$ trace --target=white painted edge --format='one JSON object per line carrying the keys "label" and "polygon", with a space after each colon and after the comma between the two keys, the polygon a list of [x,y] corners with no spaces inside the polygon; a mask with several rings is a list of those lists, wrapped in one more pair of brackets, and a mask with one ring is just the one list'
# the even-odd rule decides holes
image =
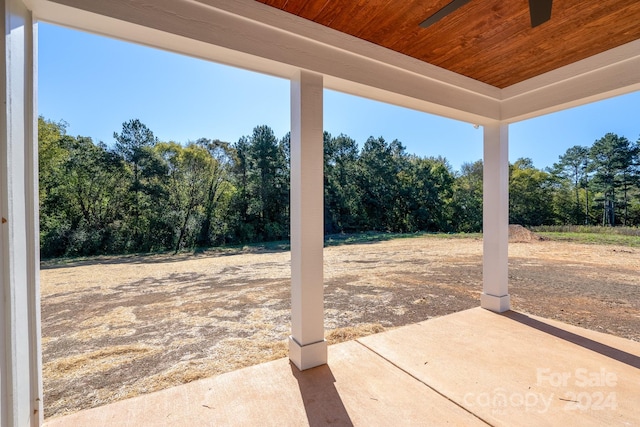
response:
{"label": "white painted edge", "polygon": [[[30,346],[33,350],[30,355],[31,374],[32,403],[35,412],[32,423],[36,426],[44,424],[44,396],[42,370],[41,298],[40,277],[40,236],[39,171],[38,112],[38,24],[32,15],[31,20],[32,25],[31,40],[33,51],[30,62],[32,73],[32,79],[26,90],[31,92],[30,102],[26,100],[31,122],[30,130],[26,140],[31,142],[27,146],[27,155],[30,162],[28,166],[34,172],[26,176],[27,184],[27,224],[28,254],[27,258],[29,277],[29,317],[33,323],[30,336]],[[25,123],[25,127],[28,127],[29,123]]]}
{"label": "white painted edge", "polygon": [[501,114],[502,120],[509,123],[543,115],[640,90],[640,39],[613,49],[506,88],[502,91]]}
{"label": "white painted edge", "polygon": [[293,337],[289,336],[289,357],[292,363],[301,371],[327,364],[328,358],[328,345],[326,340],[311,344],[301,346]]}
{"label": "white painted edge", "polygon": [[2,397],[0,420],[1,426],[39,426],[42,422],[42,381],[39,284],[39,257],[37,147],[37,120],[35,112],[36,53],[34,44],[36,31],[32,14],[21,0],[1,0],[4,39],[0,46],[2,58],[0,68],[2,102],[3,106],[0,122],[0,150],[2,155],[0,165],[0,201],[2,216],[7,222],[1,225],[2,273],[0,277],[2,309],[0,338]]}
{"label": "white painted edge", "polygon": [[510,295],[498,296],[482,293],[481,296],[481,307],[488,310],[498,313],[501,313],[510,310]]}
{"label": "white painted edge", "polygon": [[[2,307],[0,311],[0,426],[5,427],[8,423],[8,411],[11,403],[7,397],[10,385],[8,374],[9,370],[10,346],[9,329],[10,319],[8,315],[10,308],[6,299],[8,294],[7,289],[10,283],[8,254],[11,249],[11,245],[9,241],[9,223],[0,223],[0,303]],[[5,222],[8,217],[9,186],[8,161],[9,155],[8,138],[4,130],[7,129],[8,115],[7,110],[0,110],[0,216]],[[0,106],[7,105],[7,75],[6,46],[7,36],[0,40]],[[1,34],[6,34],[5,0],[0,0],[0,24]]]}
{"label": "white painted edge", "polygon": [[[640,40],[636,40],[582,60],[557,69],[508,87],[502,90],[502,99],[505,100],[522,96],[543,89],[552,85],[572,80],[580,77],[585,74],[610,67],[636,57],[640,56]],[[635,76],[640,78],[640,70]]]}

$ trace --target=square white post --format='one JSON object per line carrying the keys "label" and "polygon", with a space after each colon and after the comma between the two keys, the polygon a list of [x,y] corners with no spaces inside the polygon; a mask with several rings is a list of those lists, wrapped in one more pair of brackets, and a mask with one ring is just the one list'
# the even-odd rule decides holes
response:
{"label": "square white post", "polygon": [[481,296],[481,307],[497,312],[503,312],[510,309],[510,298],[508,292],[508,245],[509,199],[508,125],[497,123],[484,126],[484,155],[483,178],[483,292]]}
{"label": "square white post", "polygon": [[323,81],[322,75],[300,70],[291,79],[291,138],[290,142],[291,158],[291,242],[292,310],[291,315],[292,333],[289,339],[289,358],[301,371],[327,363],[327,345],[324,337],[323,240],[324,236],[323,205],[324,198],[323,165]]}
{"label": "square white post", "polygon": [[40,336],[38,196],[38,182],[35,93],[36,55],[36,26],[33,22],[32,14],[21,0],[0,0],[2,38],[0,45],[0,137],[0,257],[0,426],[37,426],[43,423]]}

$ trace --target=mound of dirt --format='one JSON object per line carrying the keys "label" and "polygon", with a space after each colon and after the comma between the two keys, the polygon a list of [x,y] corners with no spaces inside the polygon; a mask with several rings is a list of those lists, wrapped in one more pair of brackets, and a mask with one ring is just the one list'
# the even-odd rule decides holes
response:
{"label": "mound of dirt", "polygon": [[518,243],[545,240],[540,236],[520,225],[514,224],[509,224],[509,243]]}

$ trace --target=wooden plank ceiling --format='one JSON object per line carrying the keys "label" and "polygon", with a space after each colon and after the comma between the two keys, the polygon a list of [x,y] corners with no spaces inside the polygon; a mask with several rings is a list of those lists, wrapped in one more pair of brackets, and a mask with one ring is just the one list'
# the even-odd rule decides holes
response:
{"label": "wooden plank ceiling", "polygon": [[420,28],[420,23],[451,1],[449,0],[256,0],[263,3],[345,33],[500,88],[509,86],[640,38],[640,0],[554,0],[551,19],[538,27],[531,28],[529,15],[528,0],[473,0],[429,28]]}

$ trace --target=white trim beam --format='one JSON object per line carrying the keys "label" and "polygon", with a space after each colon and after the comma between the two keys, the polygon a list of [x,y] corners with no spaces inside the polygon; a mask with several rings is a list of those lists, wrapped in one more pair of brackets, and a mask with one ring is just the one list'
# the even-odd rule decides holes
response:
{"label": "white trim beam", "polygon": [[37,183],[37,146],[35,112],[35,29],[31,13],[20,0],[1,0],[3,38],[0,42],[0,95],[3,107],[0,118],[0,213],[2,220],[0,227],[0,276],[1,302],[0,329],[0,361],[2,368],[0,375],[1,400],[0,411],[0,426],[37,426],[43,422],[40,334],[39,250]]}
{"label": "white trim beam", "polygon": [[292,332],[289,341],[290,359],[301,371],[327,363],[327,344],[324,338],[324,303],[323,264],[324,214],[323,201],[324,197],[323,164],[323,80],[321,75],[299,70],[291,80],[291,247],[292,312],[291,316]]}
{"label": "white trim beam", "polygon": [[92,0],[30,0],[38,19],[46,21],[271,75],[287,78],[298,69],[304,69],[324,75],[324,87],[342,92],[472,123],[485,124],[498,120],[510,123],[627,93],[640,90],[640,77],[637,71],[640,60],[640,41],[633,42],[501,90],[483,83],[398,53],[251,0],[114,0],[97,2]]}
{"label": "white trim beam", "polygon": [[483,125],[498,121],[511,123],[631,92],[640,90],[640,39],[506,88],[500,89],[345,34],[252,0],[115,0],[105,1],[83,0],[28,0],[38,19],[83,30],[288,79],[297,69],[304,69],[324,75],[325,88],[446,117]]}
{"label": "white trim beam", "polygon": [[499,123],[484,126],[483,202],[483,292],[481,296],[481,306],[494,312],[503,312],[510,309],[510,298],[508,292],[508,240],[509,196],[508,125]]}
{"label": "white trim beam", "polygon": [[620,95],[640,90],[640,39],[558,69],[509,87],[502,90],[501,115],[502,121],[511,123],[566,109]]}
{"label": "white trim beam", "polygon": [[287,78],[300,68],[324,75],[326,88],[382,101],[468,122],[479,123],[499,119],[499,89],[319,25],[251,0],[223,0],[206,2],[190,0],[118,0],[104,1],[82,0],[32,0],[38,19],[172,51],[183,53],[217,62]]}

